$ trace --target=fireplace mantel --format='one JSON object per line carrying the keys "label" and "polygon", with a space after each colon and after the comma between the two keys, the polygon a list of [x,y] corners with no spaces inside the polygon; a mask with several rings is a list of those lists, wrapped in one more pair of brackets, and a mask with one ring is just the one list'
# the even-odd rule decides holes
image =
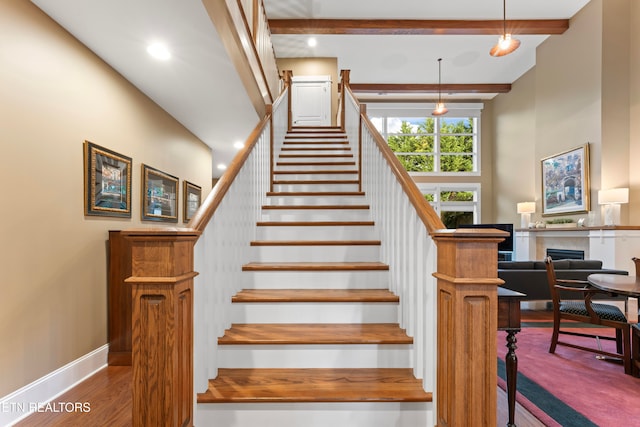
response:
{"label": "fireplace mantel", "polygon": [[515,260],[544,260],[547,248],[585,250],[585,259],[592,259],[603,260],[603,268],[622,269],[634,274],[635,268],[631,258],[635,256],[640,257],[640,226],[603,226],[599,227],[579,227],[516,229],[515,234]]}

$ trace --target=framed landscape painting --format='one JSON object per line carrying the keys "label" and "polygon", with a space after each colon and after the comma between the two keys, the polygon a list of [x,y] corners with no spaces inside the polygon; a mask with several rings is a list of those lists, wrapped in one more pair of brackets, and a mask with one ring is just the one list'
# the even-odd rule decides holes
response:
{"label": "framed landscape painting", "polygon": [[131,177],[132,159],[86,140],[84,146],[85,215],[121,217],[131,217]]}
{"label": "framed landscape painting", "polygon": [[543,216],[580,213],[587,213],[590,209],[589,190],[589,147],[588,143],[582,146],[542,159],[541,163],[542,171],[542,194]]}

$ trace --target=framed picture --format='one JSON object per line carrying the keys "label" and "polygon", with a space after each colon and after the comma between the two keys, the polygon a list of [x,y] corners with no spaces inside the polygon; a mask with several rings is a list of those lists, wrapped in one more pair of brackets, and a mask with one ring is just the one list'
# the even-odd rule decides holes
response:
{"label": "framed picture", "polygon": [[142,220],[173,222],[178,222],[178,217],[177,199],[178,195],[178,178],[144,164],[142,164]]}
{"label": "framed picture", "polygon": [[590,210],[589,167],[589,144],[542,159],[541,163],[542,169],[542,186],[543,216],[577,213],[585,213]]}
{"label": "framed picture", "polygon": [[201,204],[201,187],[184,180],[183,197],[183,222],[189,222]]}
{"label": "framed picture", "polygon": [[131,218],[131,179],[132,159],[103,147],[97,145],[89,141],[84,141],[84,148],[85,215],[120,217]]}

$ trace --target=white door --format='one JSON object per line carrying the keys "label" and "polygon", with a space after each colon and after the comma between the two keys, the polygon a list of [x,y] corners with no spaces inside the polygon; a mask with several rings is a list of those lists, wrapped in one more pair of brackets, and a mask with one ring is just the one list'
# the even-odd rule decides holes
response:
{"label": "white door", "polygon": [[331,111],[331,83],[330,76],[294,76],[292,82],[292,122],[293,126],[331,126],[331,121],[330,113]]}

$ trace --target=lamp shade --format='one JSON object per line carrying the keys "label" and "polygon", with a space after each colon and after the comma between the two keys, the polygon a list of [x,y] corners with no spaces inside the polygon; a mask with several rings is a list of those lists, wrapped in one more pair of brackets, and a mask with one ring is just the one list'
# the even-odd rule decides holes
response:
{"label": "lamp shade", "polygon": [[517,203],[517,213],[519,214],[523,214],[527,213],[532,214],[530,213],[535,213],[535,202],[519,202],[521,203]]}
{"label": "lamp shade", "polygon": [[598,202],[600,205],[613,204],[624,204],[628,203],[629,199],[629,188],[613,188],[615,189],[601,190],[598,191]]}

